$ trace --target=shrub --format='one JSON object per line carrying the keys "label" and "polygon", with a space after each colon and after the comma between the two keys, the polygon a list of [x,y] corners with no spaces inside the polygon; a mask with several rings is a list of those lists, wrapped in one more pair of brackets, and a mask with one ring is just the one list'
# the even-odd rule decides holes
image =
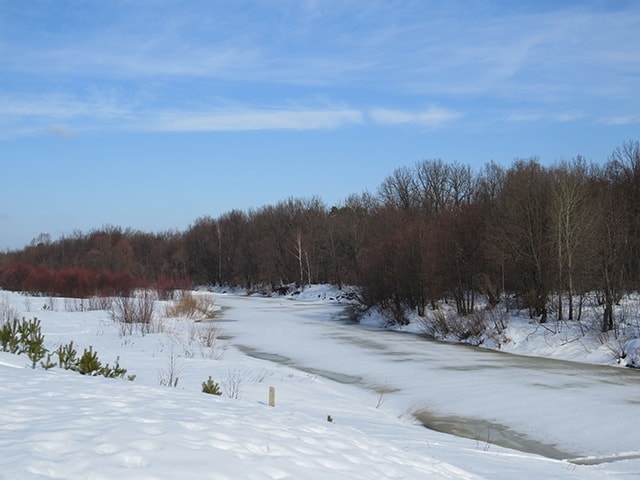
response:
{"label": "shrub", "polygon": [[112,305],[112,317],[121,324],[121,335],[131,334],[136,327],[142,334],[151,333],[154,329],[154,314],[156,297],[155,292],[148,290],[142,290],[134,296],[123,296],[115,298]]}
{"label": "shrub", "polygon": [[189,289],[193,286],[190,280],[186,278],[182,278],[168,277],[163,275],[156,281],[154,285],[160,299],[163,300],[168,300],[172,298],[174,292]]}
{"label": "shrub", "polygon": [[68,267],[59,271],[55,272],[54,276],[55,288],[55,293],[62,296],[75,298],[86,297],[96,291],[96,272],[91,270]]}
{"label": "shrub", "polygon": [[218,324],[214,322],[208,322],[201,324],[202,326],[199,330],[199,335],[198,339],[201,345],[205,347],[212,348],[216,348],[221,331],[221,330]]}
{"label": "shrub", "polygon": [[484,311],[475,311],[470,315],[464,316],[438,309],[428,313],[420,319],[424,333],[434,338],[450,338],[476,345],[483,343],[485,334],[493,330],[495,322],[495,328],[502,324],[505,320],[497,316],[491,315],[488,317]]}
{"label": "shrub", "polygon": [[135,284],[140,284],[140,280],[135,279],[128,271],[113,272],[106,270],[101,271],[83,268],[66,267],[60,270],[50,270],[45,265],[32,266],[25,263],[14,263],[0,270],[0,286],[6,290],[36,292],[51,295],[80,298],[95,294],[106,295],[129,295]]}
{"label": "shrub", "polygon": [[166,386],[176,388],[179,380],[179,374],[181,370],[178,364],[177,357],[174,353],[173,345],[172,343],[170,355],[168,360],[168,364],[166,369],[160,369],[158,372],[158,378],[160,386]]}
{"label": "shrub", "polygon": [[208,380],[202,383],[202,390],[204,393],[221,396],[222,392],[219,386],[216,382],[215,383],[210,375],[208,379]]}
{"label": "shrub", "polygon": [[17,317],[19,312],[14,308],[7,295],[3,294],[0,298],[0,324],[11,321]]}
{"label": "shrub", "polygon": [[101,310],[102,311],[111,309],[112,305],[112,298],[105,296],[97,295],[91,297],[87,299],[87,303],[86,310],[95,311]]}
{"label": "shrub", "polygon": [[219,360],[223,358],[228,347],[226,343],[221,341],[222,330],[216,321],[208,321],[196,322],[188,321],[188,336],[189,342],[198,342],[202,355],[214,359]]}
{"label": "shrub", "polygon": [[24,263],[15,263],[6,267],[0,271],[0,286],[6,290],[17,291],[24,291],[26,287],[26,281],[30,274],[33,267],[30,266]]}
{"label": "shrub", "polygon": [[232,370],[234,371],[229,371],[228,375],[226,379],[222,381],[226,395],[230,398],[238,400],[242,398],[241,390],[241,386],[244,379],[246,378],[247,374],[236,370]]}

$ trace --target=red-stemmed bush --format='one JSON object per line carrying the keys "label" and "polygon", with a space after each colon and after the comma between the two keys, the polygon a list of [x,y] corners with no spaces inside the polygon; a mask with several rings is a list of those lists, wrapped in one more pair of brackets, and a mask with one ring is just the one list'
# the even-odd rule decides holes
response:
{"label": "red-stemmed bush", "polygon": [[43,265],[40,265],[34,268],[31,268],[29,275],[26,279],[24,285],[24,290],[31,292],[36,292],[46,294],[52,293],[52,289],[55,282],[55,274],[52,272]]}
{"label": "red-stemmed bush", "polygon": [[0,287],[7,290],[16,291],[26,291],[27,280],[32,272],[33,267],[21,262],[12,264],[4,268],[0,273]]}
{"label": "red-stemmed bush", "polygon": [[135,287],[145,287],[147,283],[136,280],[131,273],[126,271],[114,272],[107,270],[98,271],[88,269],[68,267],[61,270],[51,270],[42,265],[34,267],[24,263],[15,263],[0,270],[0,288],[8,290],[77,298],[84,298],[92,296],[110,296],[129,295]]}
{"label": "red-stemmed bush", "polygon": [[154,287],[157,292],[160,299],[165,300],[171,299],[174,292],[178,290],[190,290],[192,287],[192,282],[187,278],[180,278],[170,277],[163,275],[154,283]]}

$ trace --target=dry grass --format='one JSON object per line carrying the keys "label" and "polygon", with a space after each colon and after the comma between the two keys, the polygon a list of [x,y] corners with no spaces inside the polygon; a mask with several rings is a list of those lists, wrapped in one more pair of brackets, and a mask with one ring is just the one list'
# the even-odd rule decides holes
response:
{"label": "dry grass", "polygon": [[191,292],[187,291],[179,291],[176,296],[176,299],[169,304],[165,309],[165,316],[172,318],[176,318],[180,317],[195,320],[210,319],[214,317],[214,297],[210,294],[195,295]]}

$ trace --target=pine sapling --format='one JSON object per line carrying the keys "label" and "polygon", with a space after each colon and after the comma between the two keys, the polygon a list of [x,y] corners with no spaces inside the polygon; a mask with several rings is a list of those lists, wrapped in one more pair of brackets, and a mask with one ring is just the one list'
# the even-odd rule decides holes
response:
{"label": "pine sapling", "polygon": [[210,375],[207,381],[202,383],[202,391],[205,393],[219,396],[223,394],[219,386],[216,382],[215,383]]}
{"label": "pine sapling", "polygon": [[126,374],[127,370],[123,368],[119,365],[119,357],[117,357],[114,367],[110,367],[108,363],[100,369],[100,374],[107,378],[124,378],[125,374]]}
{"label": "pine sapling", "polygon": [[5,322],[0,330],[0,343],[2,346],[2,351],[14,354],[19,353],[20,347],[20,322],[16,317],[10,322]]}
{"label": "pine sapling", "polygon": [[77,357],[77,352],[73,345],[73,341],[70,341],[67,345],[59,345],[59,346],[55,353],[57,354],[58,358],[58,363],[59,367],[68,370],[77,370],[78,368],[79,359]]}
{"label": "pine sapling", "polygon": [[51,358],[51,352],[50,354],[48,351],[46,360],[42,361],[41,364],[42,368],[46,370],[56,367],[57,364]]}
{"label": "pine sapling", "polygon": [[20,327],[20,332],[22,347],[21,351],[27,354],[27,355],[32,362],[32,368],[35,369],[37,362],[44,358],[47,353],[47,350],[44,346],[44,337],[41,331],[40,320],[34,318],[33,320],[27,321],[23,321]]}
{"label": "pine sapling", "polygon": [[101,367],[101,363],[98,358],[97,353],[93,351],[91,345],[89,348],[84,350],[83,354],[80,359],[78,365],[78,372],[83,375],[90,375],[94,376],[100,374]]}
{"label": "pine sapling", "polygon": [[28,342],[26,346],[26,352],[28,357],[32,362],[32,368],[35,369],[37,362],[43,359],[48,352],[44,345],[44,337],[40,335],[41,336],[32,337]]}
{"label": "pine sapling", "polygon": [[10,352],[10,344],[13,337],[13,333],[11,323],[8,321],[4,322],[0,328],[0,346],[3,352]]}

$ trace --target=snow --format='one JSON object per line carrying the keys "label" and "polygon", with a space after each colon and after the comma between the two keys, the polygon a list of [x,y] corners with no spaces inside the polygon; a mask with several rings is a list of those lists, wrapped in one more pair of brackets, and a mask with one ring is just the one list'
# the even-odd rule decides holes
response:
{"label": "snow", "polygon": [[625,345],[624,349],[626,364],[627,366],[631,366],[636,368],[640,368],[640,339],[633,339],[628,341]]}
{"label": "snow", "polygon": [[[1,292],[20,316],[40,318],[48,349],[73,340],[79,351],[91,345],[104,363],[118,359],[135,381],[89,377],[58,369],[31,369],[28,358],[0,352],[0,478],[95,478],[325,479],[420,478],[441,479],[636,479],[640,470],[640,424],[638,418],[640,382],[639,372],[617,366],[609,350],[563,331],[559,337],[543,334],[525,321],[509,326],[511,352],[545,355],[562,349],[566,358],[600,365],[540,359],[424,340],[420,337],[349,324],[345,301],[331,287],[313,286],[296,296],[266,297],[216,293],[215,302],[219,309],[215,323],[163,318],[163,302],[158,302],[155,334],[123,333],[107,311],[76,311],[74,300],[36,298]],[[469,439],[425,429],[414,417],[417,412],[423,422],[447,430],[467,428]],[[203,394],[200,386],[210,375],[226,393],[220,397]],[[211,328],[216,328],[217,340],[209,347],[198,339]],[[175,388],[160,385],[170,372],[179,379]],[[272,385],[276,392],[276,407],[268,407],[268,390]],[[628,357],[638,354],[639,346],[632,342],[624,347]]]}

